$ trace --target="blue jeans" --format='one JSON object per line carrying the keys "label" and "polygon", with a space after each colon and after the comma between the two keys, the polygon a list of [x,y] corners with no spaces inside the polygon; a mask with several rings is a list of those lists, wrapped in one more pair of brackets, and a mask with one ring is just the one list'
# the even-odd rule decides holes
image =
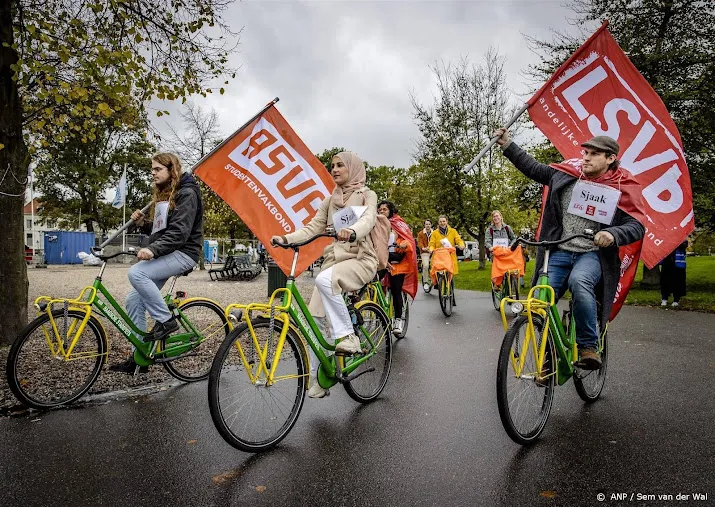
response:
{"label": "blue jeans", "polygon": [[172,316],[164,300],[160,290],[170,277],[194,268],[198,264],[187,255],[179,251],[175,251],[170,254],[146,261],[146,260],[139,261],[129,269],[128,278],[134,289],[129,292],[126,298],[126,304],[127,314],[139,329],[146,332],[147,328],[146,311],[157,322],[167,322]]}
{"label": "blue jeans", "polygon": [[561,298],[568,288],[571,292],[573,300],[573,313],[572,317],[575,323],[577,332],[576,340],[579,347],[596,348],[598,340],[597,311],[595,288],[602,276],[600,261],[597,252],[576,253],[560,250],[551,252],[548,265],[549,282],[555,291],[557,299]]}

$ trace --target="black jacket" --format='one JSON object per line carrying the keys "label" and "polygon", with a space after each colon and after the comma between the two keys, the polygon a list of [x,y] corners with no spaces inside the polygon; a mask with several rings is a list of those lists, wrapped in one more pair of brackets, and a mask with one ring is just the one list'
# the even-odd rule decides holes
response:
{"label": "black jacket", "polygon": [[[565,187],[577,179],[573,176],[538,162],[512,141],[504,150],[504,155],[526,176],[549,187],[542,217],[539,241],[555,241],[561,239],[563,213],[561,196]],[[613,234],[615,243],[612,247],[598,249],[602,273],[601,281],[597,289],[597,296],[600,300],[602,309],[600,319],[601,326],[605,326],[608,320],[620,277],[620,259],[618,253],[618,247],[638,241],[643,238],[645,230],[643,225],[634,218],[618,208],[611,225],[599,229]],[[544,256],[543,248],[537,250],[536,267],[531,284],[536,284],[543,264]]]}
{"label": "black jacket", "polygon": [[203,216],[203,206],[199,187],[191,174],[185,172],[182,176],[175,198],[175,208],[169,211],[166,228],[152,235],[152,222],[148,221],[139,229],[146,234],[150,234],[149,243],[146,247],[153,252],[155,258],[172,253],[174,251],[179,250],[198,262],[203,249],[202,238]]}

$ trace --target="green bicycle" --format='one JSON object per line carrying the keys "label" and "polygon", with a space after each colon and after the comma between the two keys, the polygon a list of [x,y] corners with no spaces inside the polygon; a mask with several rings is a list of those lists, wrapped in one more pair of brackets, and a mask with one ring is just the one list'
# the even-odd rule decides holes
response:
{"label": "green bicycle", "polygon": [[[391,331],[393,329],[395,316],[392,294],[388,289],[386,292],[376,274],[373,280],[358,291],[355,296],[355,302],[362,300],[370,301],[377,304],[382,308],[389,318]],[[409,320],[409,299],[407,294],[403,291],[401,294],[403,306],[403,325],[401,333],[393,333],[397,339],[401,339],[406,336]]]}
{"label": "green bicycle", "polygon": [[180,325],[180,332],[158,341],[145,342],[141,339],[149,334],[138,329],[102,283],[102,277],[108,260],[123,255],[137,255],[133,252],[121,252],[107,256],[95,253],[103,262],[93,285],[84,288],[78,297],[73,299],[40,296],[33,302],[39,316],[28,324],[12,345],[7,360],[6,373],[10,389],[20,402],[31,408],[46,409],[74,402],[86,393],[97,379],[109,353],[109,340],[104,326],[92,310],[97,309],[135,347],[134,358],[138,367],[160,364],[174,377],[186,383],[206,379],[218,344],[229,333],[230,327],[221,305],[207,298],[185,298],[185,293],[180,291],[172,298],[177,277],[189,275],[188,271],[172,278],[164,300]]}
{"label": "green bicycle", "polygon": [[296,422],[302,408],[310,374],[309,356],[306,345],[313,350],[320,363],[317,372],[318,384],[326,390],[340,382],[350,397],[359,403],[367,403],[376,399],[386,385],[390,371],[392,358],[389,320],[382,308],[372,301],[349,302],[348,307],[355,333],[361,339],[362,351],[353,355],[325,354],[336,349],[323,336],[298,291],[294,276],[300,248],[320,237],[336,237],[325,233],[299,243],[277,245],[294,250],[293,262],[286,286],[275,291],[267,304],[258,303],[229,305],[225,311],[240,323],[223,341],[213,362],[209,378],[209,406],[212,419],[221,436],[231,445],[245,452],[260,452],[273,448],[288,434]]}
{"label": "green bicycle", "polygon": [[[503,299],[500,308],[504,327],[506,331],[500,351],[497,366],[497,399],[500,417],[507,434],[516,442],[523,445],[531,444],[540,436],[548,419],[552,405],[555,385],[563,385],[572,377],[579,395],[587,404],[598,400],[605,383],[607,366],[607,325],[599,333],[597,351],[601,355],[602,365],[599,370],[587,370],[579,368],[577,364],[578,357],[575,322],[571,317],[572,305],[560,318],[555,301],[556,297],[554,289],[550,286],[548,272],[549,248],[577,238],[593,239],[593,234],[589,229],[583,233],[556,241],[531,242],[518,237],[512,245],[513,249],[520,243],[545,247],[544,267],[540,275],[538,284],[531,289],[526,300]],[[523,312],[508,328],[505,308],[506,304],[521,305]]]}

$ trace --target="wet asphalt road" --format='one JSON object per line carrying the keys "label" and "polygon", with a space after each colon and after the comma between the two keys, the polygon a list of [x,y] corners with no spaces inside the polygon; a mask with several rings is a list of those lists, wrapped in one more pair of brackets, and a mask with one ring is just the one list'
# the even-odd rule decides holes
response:
{"label": "wet asphalt road", "polygon": [[[715,505],[715,315],[626,307],[611,326],[608,377],[602,399],[588,407],[577,396],[572,381],[557,389],[552,414],[539,443],[524,449],[509,440],[499,420],[495,391],[496,358],[503,334],[498,313],[493,310],[489,294],[459,291],[454,315],[448,320],[441,315],[435,296],[421,293],[412,307],[408,337],[395,345],[391,377],[381,398],[366,407],[356,404],[337,386],[326,400],[307,399],[295,428],[274,451],[258,455],[244,454],[225,443],[213,427],[206,400],[206,383],[179,386],[156,394],[27,416],[0,419],[0,481],[2,506],[61,506],[137,505],[146,506],[307,506],[598,505]],[[707,501],[693,501],[692,493],[708,494]],[[626,500],[612,500],[615,493],[626,493]],[[598,492],[607,495],[606,502],[597,502]],[[639,495],[656,495],[653,499],[638,501]],[[657,495],[673,495],[673,500],[657,499]],[[691,496],[678,502],[678,494]]]}

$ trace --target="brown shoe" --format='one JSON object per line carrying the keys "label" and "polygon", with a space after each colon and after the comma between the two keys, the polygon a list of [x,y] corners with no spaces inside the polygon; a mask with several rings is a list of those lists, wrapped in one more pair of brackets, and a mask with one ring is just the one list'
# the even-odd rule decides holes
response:
{"label": "brown shoe", "polygon": [[597,370],[601,368],[602,364],[601,358],[595,349],[589,348],[585,348],[579,351],[579,359],[576,366],[582,369],[589,370]]}

